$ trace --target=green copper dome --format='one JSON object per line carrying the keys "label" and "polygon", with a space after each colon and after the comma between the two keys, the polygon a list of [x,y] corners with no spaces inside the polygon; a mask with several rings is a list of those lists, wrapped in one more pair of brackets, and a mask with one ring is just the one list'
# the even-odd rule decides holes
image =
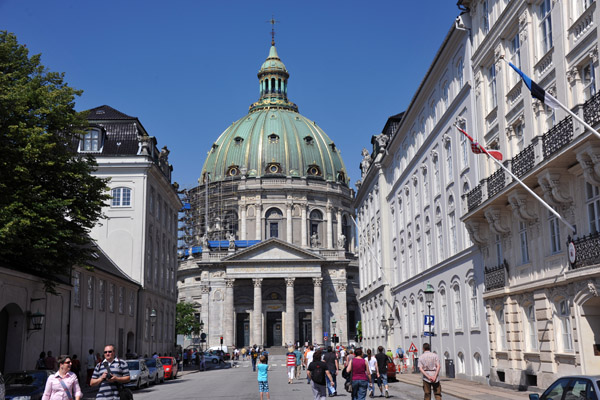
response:
{"label": "green copper dome", "polygon": [[298,107],[287,99],[287,81],[290,75],[279,58],[276,48],[272,45],[268,57],[258,73],[260,84],[260,99],[251,105],[249,114],[235,122],[223,132],[210,149],[204,164],[200,181],[204,183],[207,177],[212,182],[231,179],[245,175],[249,177],[304,177],[348,184],[347,173],[339,151],[333,142],[315,122],[304,117],[298,113]]}

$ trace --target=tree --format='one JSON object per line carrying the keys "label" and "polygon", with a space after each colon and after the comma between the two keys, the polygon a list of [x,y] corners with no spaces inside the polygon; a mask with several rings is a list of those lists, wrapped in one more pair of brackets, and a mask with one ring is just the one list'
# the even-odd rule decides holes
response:
{"label": "tree", "polygon": [[200,322],[196,316],[194,305],[191,303],[181,302],[176,304],[176,333],[183,335],[190,335],[193,333],[198,334],[200,330]]}
{"label": "tree", "polygon": [[19,44],[14,34],[0,30],[0,258],[0,266],[31,273],[42,278],[47,291],[55,293],[56,277],[69,278],[72,265],[85,265],[91,253],[89,232],[101,215],[102,204],[108,199],[106,182],[91,175],[96,166],[94,158],[77,154],[75,144],[86,125],[85,115],[75,112],[74,101],[82,92],[69,87],[64,81],[64,73],[49,72],[40,62],[41,55],[30,56],[26,47]]}

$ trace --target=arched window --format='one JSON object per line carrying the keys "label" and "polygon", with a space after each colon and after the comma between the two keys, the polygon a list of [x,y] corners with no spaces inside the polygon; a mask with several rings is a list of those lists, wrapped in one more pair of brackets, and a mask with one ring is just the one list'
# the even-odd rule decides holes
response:
{"label": "arched window", "polygon": [[476,376],[482,376],[483,374],[483,370],[481,357],[479,353],[475,353],[473,357],[474,361],[474,370],[473,375]]}
{"label": "arched window", "polygon": [[279,236],[280,224],[282,223],[283,215],[279,209],[275,208],[272,208],[267,211],[265,215],[266,227],[266,231],[269,238],[278,238]]}
{"label": "arched window", "polygon": [[455,329],[462,329],[462,306],[461,299],[460,288],[457,283],[453,288],[453,301],[454,315]]}
{"label": "arched window", "polygon": [[451,138],[446,141],[445,147],[446,151],[446,164],[447,180],[447,184],[451,183],[453,180],[453,166],[452,153],[452,149]]}
{"label": "arched window", "polygon": [[342,233],[345,237],[345,242],[344,247],[347,252],[348,250],[351,237],[351,226],[346,215],[343,215],[342,220]]}
{"label": "arched window", "polygon": [[464,354],[461,352],[458,353],[457,362],[457,372],[460,374],[465,374],[465,365]]}
{"label": "arched window", "polygon": [[276,92],[276,85],[275,81],[276,82],[275,78],[272,78],[271,81],[271,92],[274,93]]}
{"label": "arched window", "polygon": [[131,207],[131,189],[124,187],[119,187],[112,189],[111,194],[112,198],[111,203],[111,207]]}
{"label": "arched window", "polygon": [[439,292],[441,313],[441,327],[442,331],[447,331],[448,329],[448,312],[447,301],[446,292],[445,288],[442,287]]}
{"label": "arched window", "polygon": [[528,351],[537,351],[538,347],[537,326],[536,324],[535,307],[532,303],[525,305],[524,310],[526,321],[526,347]]}
{"label": "arched window", "polygon": [[313,210],[310,214],[310,235],[311,239],[314,238],[318,240],[323,237],[322,232],[323,219],[323,215],[321,211],[317,210]]}
{"label": "arched window", "polygon": [[565,299],[561,299],[556,306],[556,318],[558,319],[557,324],[555,330],[557,337],[557,341],[559,345],[560,350],[564,352],[569,352],[573,351],[573,338],[571,326],[570,306],[568,301]]}
{"label": "arched window", "polygon": [[506,330],[504,314],[504,308],[502,307],[496,310],[496,351],[506,351],[507,349],[506,334]]}

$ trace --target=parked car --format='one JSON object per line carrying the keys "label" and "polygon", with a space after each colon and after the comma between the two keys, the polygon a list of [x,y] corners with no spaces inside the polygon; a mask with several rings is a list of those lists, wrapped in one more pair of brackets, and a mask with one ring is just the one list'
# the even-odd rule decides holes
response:
{"label": "parked car", "polygon": [[219,351],[208,351],[204,353],[205,359],[205,364],[211,363],[213,364],[217,364],[224,363],[224,360],[222,355],[217,353],[220,353],[220,349]]}
{"label": "parked car", "polygon": [[176,379],[178,372],[178,365],[174,357],[158,357],[160,358],[163,365],[164,371],[164,378],[167,379]]}
{"label": "parked car", "polygon": [[130,382],[124,385],[127,387],[134,387],[139,390],[142,386],[149,387],[150,383],[149,370],[144,359],[138,359],[136,360],[126,360],[129,369],[130,375]]}
{"label": "parked car", "polygon": [[154,384],[164,383],[165,377],[163,366],[160,358],[149,358],[145,359],[147,368],[149,369],[149,381]]}
{"label": "parked car", "polygon": [[393,359],[388,356],[387,357],[387,377],[389,382],[395,382],[397,381],[396,374],[396,366],[393,360]]}
{"label": "parked car", "polygon": [[48,370],[28,370],[26,371],[15,372],[6,374],[4,378],[5,382],[5,400],[21,399],[36,400],[41,399],[43,394],[48,377],[55,372]]}
{"label": "parked car", "polygon": [[223,359],[227,360],[231,359],[231,355],[227,346],[223,345],[224,346],[214,346],[210,347],[207,351],[221,355],[222,355]]}
{"label": "parked car", "polygon": [[548,387],[541,396],[537,393],[533,393],[529,395],[529,400],[599,400],[598,395],[600,392],[600,385],[599,387],[600,376],[590,376],[566,376],[558,379]]}

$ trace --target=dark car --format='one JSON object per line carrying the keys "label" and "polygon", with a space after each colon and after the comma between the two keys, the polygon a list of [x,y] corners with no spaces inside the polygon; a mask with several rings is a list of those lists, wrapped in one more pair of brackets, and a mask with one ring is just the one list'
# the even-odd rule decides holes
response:
{"label": "dark car", "polygon": [[580,375],[576,376],[566,376],[558,379],[548,387],[541,396],[539,394],[535,393],[529,395],[529,400],[598,400],[598,395],[600,392],[599,382],[600,380],[600,376],[589,376]]}
{"label": "dark car", "polygon": [[158,357],[160,358],[163,365],[164,371],[164,378],[167,379],[176,379],[178,372],[178,365],[174,357]]}
{"label": "dark car", "polygon": [[29,370],[27,371],[15,372],[6,374],[4,377],[6,390],[5,395],[5,400],[20,399],[24,399],[37,400],[41,399],[43,394],[48,377],[55,372],[48,370]]}

